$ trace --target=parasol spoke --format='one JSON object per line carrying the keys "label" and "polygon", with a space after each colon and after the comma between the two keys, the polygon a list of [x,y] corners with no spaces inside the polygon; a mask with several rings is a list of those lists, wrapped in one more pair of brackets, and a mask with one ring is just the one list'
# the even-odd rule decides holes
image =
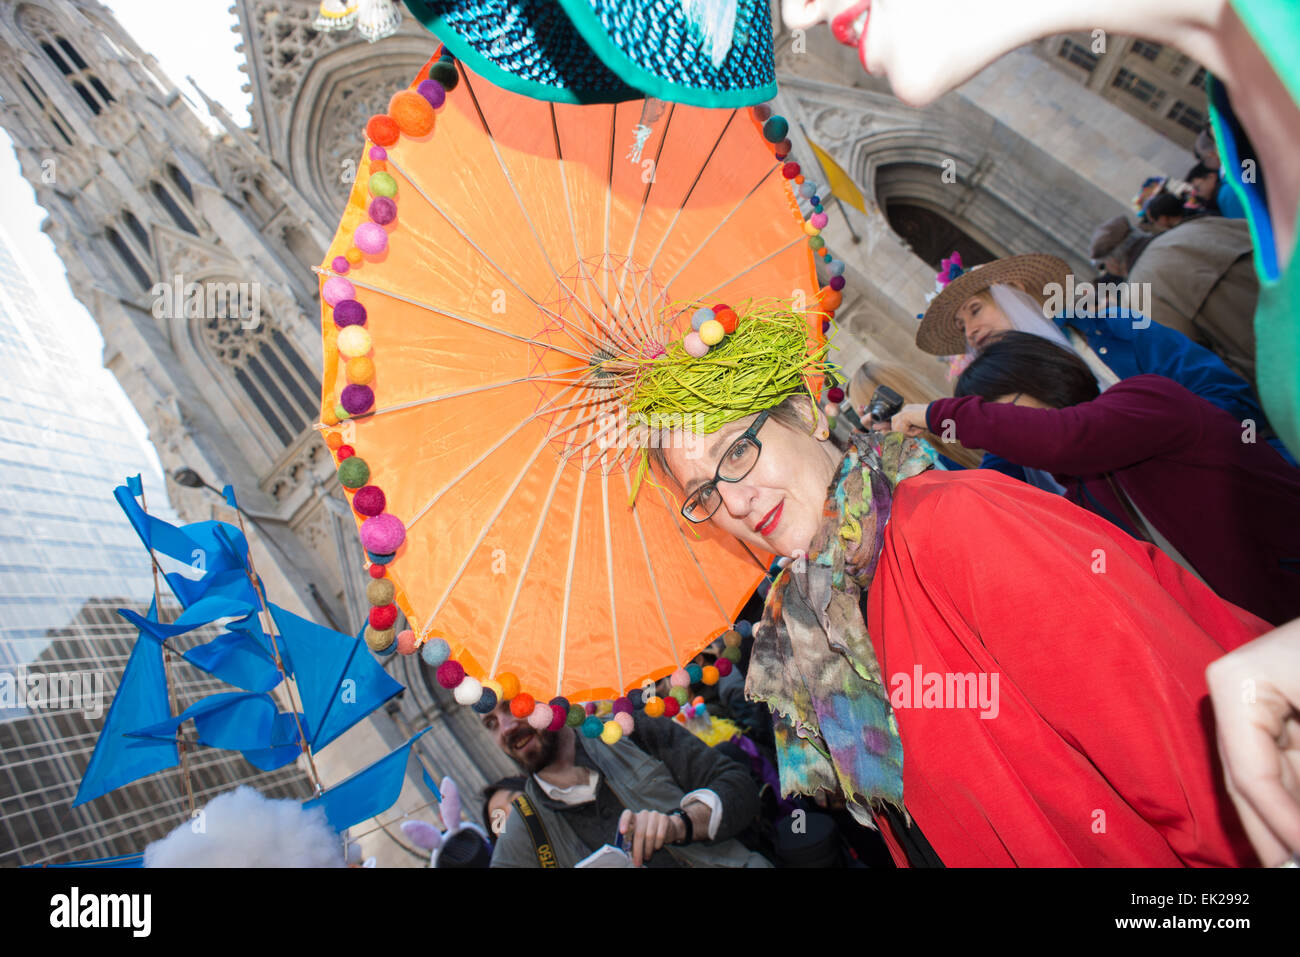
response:
{"label": "parasol spoke", "polygon": [[450,399],[460,398],[482,392],[489,392],[528,382],[536,383],[575,384],[575,380],[570,377],[560,377],[545,375],[525,376],[467,388],[384,407],[354,417],[357,421],[393,412],[402,411]]}
{"label": "parasol spoke", "polygon": [[602,513],[604,521],[605,553],[607,579],[616,673],[618,681],[616,689],[620,696],[626,691],[622,661],[618,625],[617,605],[615,595],[615,582],[612,537],[610,521],[608,486],[608,472],[602,469],[601,480],[602,504]]}
{"label": "parasol spoke", "polygon": [[[634,506],[630,511],[641,547],[642,555],[650,581],[656,607],[659,613],[669,645],[673,663],[678,665],[681,659],[678,651],[651,558],[640,513]],[[624,470],[624,483],[630,499],[632,493],[630,474]]]}
{"label": "parasol spoke", "polygon": [[541,534],[550,513],[550,509],[566,465],[561,459],[558,463],[544,502],[540,509],[531,540],[524,556],[518,579],[509,603],[496,648],[488,673],[488,677],[494,677],[499,671],[501,658],[508,636],[510,626],[534,555],[541,540]]}
{"label": "parasol spoke", "polygon": [[807,238],[802,236],[795,239],[761,259],[757,260],[748,267],[723,281],[698,298],[706,299],[714,293],[774,258],[794,247],[805,243]]}
{"label": "parasol spoke", "polygon": [[408,531],[449,491],[502,446],[527,426],[547,412],[547,406],[551,405],[562,395],[577,388],[577,384],[573,383],[559,390],[550,399],[531,414],[523,419],[494,444],[486,448],[474,461],[470,463],[431,498],[405,525]]}
{"label": "parasol spoke", "polygon": [[[494,269],[538,310],[559,322],[574,343],[580,347],[589,348],[593,345],[599,345],[599,339],[593,337],[585,327],[576,325],[568,321],[560,314],[546,307],[520,286],[516,279],[493,259],[476,241],[437,204],[421,184],[390,155],[388,162],[391,167],[399,172],[426,201],[461,237],[473,249]],[[574,334],[574,330],[588,340],[585,346]]]}
{"label": "parasol spoke", "polygon": [[[619,281],[620,286],[626,281],[627,263],[632,261],[632,256],[650,193],[656,180],[652,174],[643,193],[638,213],[628,247],[622,275]],[[664,131],[657,146],[652,168],[657,171],[676,108],[676,103],[670,103],[668,115],[665,120]]]}
{"label": "parasol spoke", "polygon": [[586,483],[587,474],[586,470],[580,470],[576,499],[573,509],[573,518],[565,579],[564,596],[561,613],[560,630],[560,642],[556,673],[556,695],[562,694],[563,679],[566,660],[568,620],[571,602],[573,577],[582,509],[581,505]]}
{"label": "parasol spoke", "polygon": [[[622,315],[610,305],[606,293],[596,289],[594,279],[587,268],[577,235],[577,230],[573,215],[572,202],[569,190],[567,171],[561,146],[554,104],[550,102],[549,106],[553,139],[564,199],[564,205],[574,246],[575,257],[579,270],[583,272],[593,290],[596,290],[608,315],[618,323]],[[633,326],[628,332],[630,340],[645,339],[644,331]]]}
{"label": "parasol spoke", "polygon": [[729,621],[728,614],[722,605],[682,526],[679,514],[670,507],[665,497],[662,487],[656,483],[655,487],[664,506],[668,510],[674,521],[674,525],[690,558],[694,565],[701,581],[703,582],[722,618]]}
{"label": "parasol spoke", "polygon": [[[356,286],[474,327],[515,341],[548,349],[576,359],[586,363],[590,361],[590,355],[585,352],[576,352],[499,328],[477,320],[441,309],[417,299],[367,283],[355,277],[345,277]],[[341,275],[330,270],[320,267],[313,267],[314,271],[323,276],[332,277]],[[539,305],[538,309],[545,309]]]}
{"label": "parasol spoke", "polygon": [[[493,153],[544,260],[557,284],[574,298],[574,302],[581,302],[572,288],[562,279],[549,254],[524,203],[485,116],[464,65],[457,60],[457,65],[465,82],[466,90],[470,97]],[[585,303],[581,303],[588,313],[592,322],[603,331],[605,335],[631,351],[635,351],[630,342],[622,342],[616,332],[611,328],[594,312],[587,307]]]}
{"label": "parasol spoke", "polygon": [[777,170],[781,168],[782,164],[778,162],[771,167],[754,185],[745,195],[717,224],[704,240],[687,256],[674,274],[666,282],[663,288],[668,289],[672,284],[690,264],[698,254],[706,248],[715,236],[735,214],[739,212],[746,202],[755,195],[766,180]]}
{"label": "parasol spoke", "polygon": [[551,437],[548,433],[538,444],[524,462],[522,467],[508,489],[504,493],[490,516],[484,524],[474,542],[466,552],[460,565],[449,581],[424,626],[421,634],[427,634],[468,567],[473,558],[497,520],[502,514],[536,461],[551,443]]}

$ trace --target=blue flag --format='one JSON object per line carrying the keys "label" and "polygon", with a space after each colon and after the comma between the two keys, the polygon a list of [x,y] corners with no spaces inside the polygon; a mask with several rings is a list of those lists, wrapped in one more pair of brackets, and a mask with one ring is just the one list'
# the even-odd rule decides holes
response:
{"label": "blue flag", "polygon": [[141,475],[138,474],[127,478],[127,486],[131,494],[135,497],[141,497],[143,494]]}
{"label": "blue flag", "polygon": [[159,643],[207,625],[216,624],[224,625],[230,629],[206,643],[180,653],[183,658],[194,666],[231,684],[249,691],[268,691],[280,683],[282,675],[276,665],[267,639],[258,622],[254,606],[236,599],[210,595],[189,606],[174,622],[165,625],[149,621],[128,609],[118,609],[119,614],[137,626],[144,635]]}
{"label": "blue flag", "polygon": [[183,606],[187,607],[206,595],[223,595],[255,605],[260,600],[250,581],[247,566],[247,543],[238,528],[214,521],[194,523],[179,528],[148,514],[138,504],[127,486],[119,486],[113,493],[138,534],[157,562],[169,586]]}
{"label": "blue flag", "polygon": [[[136,640],[72,806],[77,806],[149,774],[178,765],[179,757],[176,740],[148,740],[127,736],[133,729],[168,718],[170,710],[161,649],[152,641]],[[156,607],[151,605],[149,619],[156,621]]]}
{"label": "blue flag", "polygon": [[404,689],[403,685],[388,674],[360,640],[314,623],[271,603],[269,607],[279,635],[279,644],[283,659],[290,663],[303,708],[306,734],[312,748],[318,751]]}
{"label": "blue flag", "polygon": [[223,487],[222,493],[226,501],[231,508],[237,510],[239,508],[237,503],[233,486],[228,484]]}
{"label": "blue flag", "polygon": [[430,729],[426,728],[418,732],[399,748],[326,791],[321,796],[302,805],[305,810],[319,805],[324,808],[330,825],[339,831],[381,814],[396,802],[400,794],[411,749],[414,743]]}
{"label": "blue flag", "polygon": [[234,692],[215,694],[196,702],[178,716],[129,732],[134,736],[144,738],[174,738],[177,729],[184,721],[193,719],[199,742],[207,746],[241,751],[251,763],[263,770],[273,770],[291,762],[301,750],[293,714],[280,714],[276,704],[269,694]]}

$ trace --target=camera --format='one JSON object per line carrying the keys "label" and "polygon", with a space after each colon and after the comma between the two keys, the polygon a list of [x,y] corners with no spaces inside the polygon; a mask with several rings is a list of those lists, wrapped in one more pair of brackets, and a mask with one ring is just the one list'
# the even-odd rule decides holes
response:
{"label": "camera", "polygon": [[904,404],[904,397],[893,390],[884,385],[877,387],[865,411],[868,422],[888,422],[899,412]]}

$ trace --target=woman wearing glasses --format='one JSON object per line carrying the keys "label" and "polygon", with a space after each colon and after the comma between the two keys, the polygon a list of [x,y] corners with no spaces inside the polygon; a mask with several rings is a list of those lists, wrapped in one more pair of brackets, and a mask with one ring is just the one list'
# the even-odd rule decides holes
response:
{"label": "woman wearing glasses", "polygon": [[[1060,498],[991,472],[933,472],[934,451],[913,437],[856,433],[843,453],[832,444],[804,383],[810,356],[776,347],[761,318],[742,317],[736,332],[696,361],[677,348],[648,372],[632,405],[643,412],[708,412],[715,424],[648,453],[656,473],[685,496],[681,514],[690,522],[712,524],[752,547],[793,558],[772,584],[754,645],[745,693],[769,704],[775,717],[783,791],[842,798],[860,823],[878,827],[900,866],[1130,866],[1241,865],[1255,862],[1210,760],[1211,736],[1200,714],[1206,664],[1265,630],[1267,624],[1221,599],[1158,551]],[[687,396],[662,387],[707,367]]]}

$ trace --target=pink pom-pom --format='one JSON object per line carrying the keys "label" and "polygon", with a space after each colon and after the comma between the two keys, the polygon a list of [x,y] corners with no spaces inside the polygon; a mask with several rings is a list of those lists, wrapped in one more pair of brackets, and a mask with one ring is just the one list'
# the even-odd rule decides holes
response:
{"label": "pink pom-pom", "polygon": [[331,263],[332,270],[337,273],[347,273],[351,267],[345,256],[335,256]]}
{"label": "pink pom-pom", "polygon": [[821,229],[827,225],[828,221],[828,216],[823,212],[815,213],[809,218],[809,222],[816,228]]}
{"label": "pink pom-pom", "polygon": [[689,687],[690,683],[690,677],[688,673],[685,669],[679,669],[670,676],[670,686],[675,687]]}
{"label": "pink pom-pom", "polygon": [[553,732],[561,730],[566,725],[567,715],[567,711],[557,707],[551,706],[552,713],[553,717],[551,722],[546,729]]}
{"label": "pink pom-pom", "polygon": [[554,718],[554,710],[549,704],[542,702],[537,702],[533,710],[528,717],[528,723],[534,729],[540,731],[548,729],[553,722]]}
{"label": "pink pom-pom", "polygon": [[370,517],[377,516],[383,512],[386,504],[386,498],[383,492],[378,486],[368,485],[356,491],[352,502],[354,510],[359,514]]}
{"label": "pink pom-pom", "polygon": [[331,277],[324,282],[322,290],[322,297],[328,305],[333,306],[344,299],[356,299],[356,289],[350,281],[341,277]]}
{"label": "pink pom-pom", "polygon": [[388,234],[382,227],[372,222],[366,222],[359,225],[355,230],[353,240],[356,247],[366,254],[375,255],[382,253],[388,247]]}
{"label": "pink pom-pom", "polygon": [[416,650],[415,645],[416,636],[413,631],[409,629],[405,629],[397,635],[397,649],[399,654],[406,655],[410,655]]}
{"label": "pink pom-pom", "polygon": [[631,712],[616,712],[613,719],[618,725],[625,735],[629,735],[633,733],[634,729],[634,721]]}
{"label": "pink pom-pom", "polygon": [[437,680],[441,686],[449,690],[453,689],[459,685],[465,676],[464,668],[460,663],[452,659],[448,659],[438,666],[436,673]]}
{"label": "pink pom-pom", "polygon": [[370,160],[375,161],[383,161],[387,159],[387,150],[382,146],[375,145],[370,148],[369,153]]}
{"label": "pink pom-pom", "polygon": [[384,555],[396,552],[405,539],[406,530],[402,522],[391,514],[382,514],[367,519],[361,526],[360,535],[363,546],[366,550],[378,555]]}
{"label": "pink pom-pom", "polygon": [[690,332],[683,339],[683,345],[686,352],[692,357],[699,358],[707,354],[709,347],[696,332]]}

